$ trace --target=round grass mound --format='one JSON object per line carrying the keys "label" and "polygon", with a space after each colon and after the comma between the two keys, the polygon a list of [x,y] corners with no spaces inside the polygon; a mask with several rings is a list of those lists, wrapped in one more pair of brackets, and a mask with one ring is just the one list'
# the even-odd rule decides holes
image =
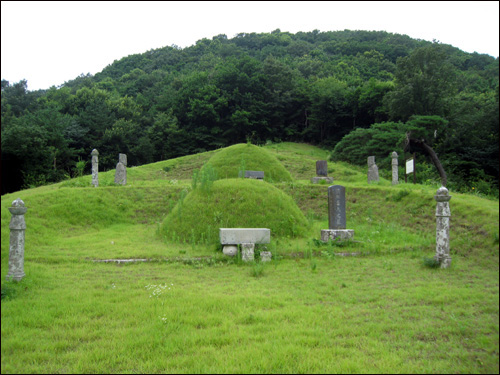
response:
{"label": "round grass mound", "polygon": [[238,172],[246,170],[259,171],[264,171],[264,180],[270,182],[287,182],[292,181],[292,176],[278,160],[275,156],[265,149],[251,144],[236,144],[220,150],[211,157],[208,162],[216,171],[218,178],[223,179],[240,177]]}
{"label": "round grass mound", "polygon": [[180,242],[214,244],[219,242],[219,228],[270,228],[272,238],[285,236],[298,237],[305,235],[309,222],[290,196],[267,182],[258,180],[237,178],[218,180],[214,182],[209,191],[205,191],[199,188],[192,191],[180,200],[161,225],[160,232],[168,240]]}

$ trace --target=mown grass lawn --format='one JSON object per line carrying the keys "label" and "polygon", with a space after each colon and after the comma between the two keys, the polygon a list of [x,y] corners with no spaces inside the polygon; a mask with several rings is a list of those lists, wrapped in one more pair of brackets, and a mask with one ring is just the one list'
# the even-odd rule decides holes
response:
{"label": "mown grass lawn", "polygon": [[[269,146],[294,177],[294,182],[274,184],[292,197],[311,225],[305,237],[272,238],[273,261],[265,264],[258,262],[247,264],[224,256],[219,248],[201,243],[165,240],[160,231],[161,224],[174,207],[183,190],[191,186],[187,176],[209,159],[207,153],[130,169],[129,186],[112,186],[112,171],[99,174],[103,186],[96,189],[79,186],[90,183],[90,176],[2,196],[2,246],[1,373],[499,373],[499,308],[498,201],[451,192],[451,237],[452,265],[448,270],[424,267],[423,259],[432,257],[435,249],[434,187],[408,184],[395,187],[383,179],[379,184],[367,185],[365,173],[344,164],[328,163],[336,182],[347,186],[347,227],[355,230],[355,242],[325,245],[318,242],[320,230],[327,228],[326,186],[309,184],[307,176],[315,173],[314,160],[327,159],[324,151],[310,146],[287,144]],[[7,208],[19,196],[28,206],[25,265],[26,277],[20,282],[7,282],[10,215]],[[150,261],[130,264],[98,262],[94,260],[144,258]]]}

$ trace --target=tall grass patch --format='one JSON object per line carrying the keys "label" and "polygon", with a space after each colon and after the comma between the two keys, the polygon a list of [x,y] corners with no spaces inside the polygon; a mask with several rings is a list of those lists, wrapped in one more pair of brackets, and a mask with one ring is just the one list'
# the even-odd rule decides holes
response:
{"label": "tall grass patch", "polygon": [[223,227],[270,228],[272,237],[279,236],[299,237],[304,235],[309,226],[309,222],[290,196],[264,181],[248,179],[226,179],[214,181],[211,191],[207,192],[200,189],[193,190],[182,200],[177,205],[165,219],[160,232],[170,240],[183,238],[189,242],[204,242],[212,244],[218,242],[219,228]]}
{"label": "tall grass patch", "polygon": [[275,156],[265,149],[251,144],[237,144],[220,150],[211,157],[209,161],[210,165],[214,168],[219,178],[236,178],[240,177],[240,172],[244,172],[244,170],[263,171],[265,180],[271,182],[288,181],[292,181],[291,175],[277,159]]}

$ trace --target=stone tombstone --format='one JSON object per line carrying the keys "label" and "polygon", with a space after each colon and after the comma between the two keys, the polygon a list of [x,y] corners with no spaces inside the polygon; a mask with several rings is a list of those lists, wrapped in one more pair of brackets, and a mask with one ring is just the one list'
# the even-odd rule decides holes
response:
{"label": "stone tombstone", "polygon": [[398,184],[398,155],[395,151],[391,153],[392,163],[392,185],[394,185]]}
{"label": "stone tombstone", "polygon": [[368,159],[368,183],[373,182],[378,182],[379,180],[378,166],[375,164],[375,156],[369,156]]}
{"label": "stone tombstone", "polygon": [[350,229],[346,229],[346,208],[345,187],[340,185],[333,185],[328,188],[328,207],[329,229],[321,230],[321,239],[324,243],[330,240],[348,240],[353,238],[354,234],[354,230]]}
{"label": "stone tombstone", "polygon": [[19,282],[25,276],[24,269],[24,255],[25,235],[26,225],[24,215],[27,211],[23,201],[19,198],[12,202],[12,207],[8,208],[12,216],[9,226],[10,230],[9,265],[8,263],[9,270],[6,278],[8,280],[12,279]]}
{"label": "stone tombstone", "polygon": [[311,181],[312,183],[316,184],[323,181],[327,183],[333,183],[333,177],[328,177],[327,174],[328,170],[327,165],[327,161],[325,160],[318,160],[316,163],[316,172],[317,176],[312,178]]}
{"label": "stone tombstone", "polygon": [[434,197],[437,202],[436,211],[436,254],[434,259],[440,263],[441,268],[447,268],[451,265],[450,246],[450,241],[449,232],[451,212],[449,206],[449,202],[451,198],[449,194],[448,189],[443,186],[438,189],[436,194]]}
{"label": "stone tombstone", "polygon": [[345,191],[345,187],[340,185],[333,185],[328,188],[328,207],[329,229],[346,229],[346,208]]}
{"label": "stone tombstone", "polygon": [[126,154],[119,154],[119,162],[117,163],[114,182],[117,184],[126,185],[127,181],[126,164],[127,166],[127,158]]}
{"label": "stone tombstone", "polygon": [[325,160],[318,160],[316,163],[316,172],[317,176],[321,176],[326,177],[327,175],[327,161]]}
{"label": "stone tombstone", "polygon": [[98,156],[99,154],[97,150],[95,149],[93,149],[91,153],[92,159],[92,184],[94,187],[98,187]]}

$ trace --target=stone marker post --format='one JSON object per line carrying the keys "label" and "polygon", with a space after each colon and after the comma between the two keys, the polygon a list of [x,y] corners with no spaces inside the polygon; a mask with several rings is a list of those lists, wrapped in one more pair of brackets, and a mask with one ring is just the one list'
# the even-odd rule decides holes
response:
{"label": "stone marker post", "polygon": [[369,156],[368,159],[368,183],[373,182],[378,182],[379,180],[378,166],[375,164],[375,156]]}
{"label": "stone marker post", "polygon": [[346,229],[346,210],[345,187],[340,185],[333,185],[328,188],[328,206],[329,230],[321,230],[321,240],[325,242],[331,239],[350,239],[354,236],[354,231],[350,229]]}
{"label": "stone marker post", "polygon": [[119,157],[119,162],[117,163],[114,183],[119,184],[126,185],[127,180],[126,169],[127,162],[127,158],[126,154],[121,154],[120,152]]}
{"label": "stone marker post", "polygon": [[6,275],[7,280],[12,279],[19,282],[25,275],[24,270],[24,255],[25,233],[26,226],[24,216],[27,211],[23,201],[19,198],[12,202],[12,207],[8,208],[12,216],[9,227],[10,231],[9,263],[8,265],[9,269],[7,276]]}
{"label": "stone marker post", "polygon": [[436,211],[436,254],[434,258],[436,260],[441,264],[441,268],[448,268],[451,263],[449,230],[451,213],[448,202],[451,198],[447,189],[443,186],[438,189],[436,194],[434,197],[437,202]]}
{"label": "stone marker post", "polygon": [[392,185],[394,185],[398,184],[398,155],[395,151],[391,153],[392,161]]}
{"label": "stone marker post", "polygon": [[91,153],[92,157],[92,184],[94,187],[98,187],[98,156],[99,154],[97,150],[95,149],[93,149]]}

